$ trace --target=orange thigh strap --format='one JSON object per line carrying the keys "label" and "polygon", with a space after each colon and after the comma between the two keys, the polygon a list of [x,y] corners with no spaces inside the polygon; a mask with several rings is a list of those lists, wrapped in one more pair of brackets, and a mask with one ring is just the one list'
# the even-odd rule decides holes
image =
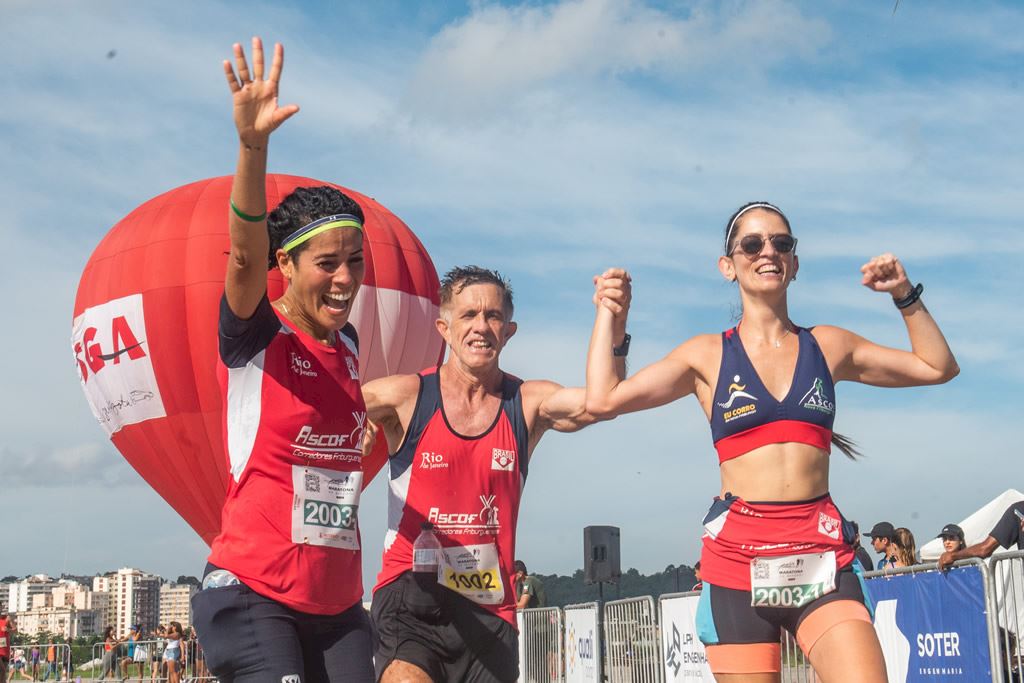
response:
{"label": "orange thigh strap", "polygon": [[781,645],[777,643],[730,644],[710,645],[705,648],[709,666],[712,672],[718,674],[744,674],[781,672]]}
{"label": "orange thigh strap", "polygon": [[866,608],[862,603],[852,600],[838,600],[825,604],[809,613],[803,620],[797,630],[796,636],[798,644],[805,653],[809,653],[814,644],[829,630],[840,623],[847,621],[863,621],[872,624],[870,616]]}

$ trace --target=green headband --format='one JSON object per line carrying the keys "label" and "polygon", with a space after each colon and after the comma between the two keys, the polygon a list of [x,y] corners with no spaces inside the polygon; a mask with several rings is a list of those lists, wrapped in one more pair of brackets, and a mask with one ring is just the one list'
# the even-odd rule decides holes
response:
{"label": "green headband", "polygon": [[284,251],[288,252],[312,238],[331,229],[347,227],[362,230],[363,225],[359,218],[350,214],[337,214],[318,219],[294,232],[285,239],[281,247]]}

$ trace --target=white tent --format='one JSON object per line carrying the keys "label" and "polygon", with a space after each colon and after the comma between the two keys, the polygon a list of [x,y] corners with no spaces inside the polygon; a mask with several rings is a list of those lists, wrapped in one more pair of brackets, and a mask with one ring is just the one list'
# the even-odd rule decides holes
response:
{"label": "white tent", "polygon": [[[1011,504],[1024,500],[1024,493],[1010,488],[957,524],[964,530],[966,543],[970,546],[985,540],[1001,516]],[[921,546],[920,551],[920,558],[922,562],[935,562],[943,552],[942,539],[936,538]]]}

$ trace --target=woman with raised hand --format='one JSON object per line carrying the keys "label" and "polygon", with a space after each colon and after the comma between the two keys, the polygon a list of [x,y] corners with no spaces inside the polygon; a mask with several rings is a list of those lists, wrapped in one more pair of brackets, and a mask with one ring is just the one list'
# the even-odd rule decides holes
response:
{"label": "woman with raised hand", "polygon": [[[220,533],[213,542],[202,590],[193,597],[194,621],[210,671],[223,682],[278,681],[297,683],[317,681],[372,682],[371,629],[362,604],[360,539],[356,516],[362,481],[362,445],[366,415],[359,382],[357,336],[347,317],[364,275],[362,211],[353,200],[332,187],[298,188],[268,214],[265,192],[268,141],[273,131],[298,110],[297,105],[278,106],[278,89],[283,63],[283,48],[276,44],[269,74],[265,74],[262,42],[252,39],[252,72],[240,45],[234,45],[234,63],[223,62],[232,98],[240,151],[228,211],[231,244],[219,321],[219,379],[224,399],[225,439],[230,477]],[[271,303],[267,294],[268,258],[289,283],[285,294]]]}
{"label": "woman with raised hand", "polygon": [[885,665],[858,578],[852,570],[854,530],[829,497],[829,455],[833,444],[851,458],[856,452],[849,441],[832,432],[836,408],[834,382],[853,381],[884,387],[904,387],[948,382],[959,370],[942,333],[921,300],[922,286],[911,284],[900,261],[890,253],[872,259],[862,267],[862,284],[875,291],[891,295],[907,330],[912,351],[882,347],[840,327],[801,327],[790,319],[786,291],[798,273],[797,240],[783,211],[764,201],[738,208],[726,224],[723,255],[717,261],[722,277],[738,284],[743,309],[741,323],[721,334],[699,335],[681,344],[663,359],[620,381],[613,370],[612,330],[617,308],[604,294],[620,289],[629,274],[614,268],[595,278],[596,317],[587,366],[587,411],[604,418],[663,405],[692,393],[708,417],[720,464],[721,488],[706,517],[701,561],[704,586],[698,611],[698,630],[718,681],[779,681],[781,627],[793,633],[823,682],[885,682]]}

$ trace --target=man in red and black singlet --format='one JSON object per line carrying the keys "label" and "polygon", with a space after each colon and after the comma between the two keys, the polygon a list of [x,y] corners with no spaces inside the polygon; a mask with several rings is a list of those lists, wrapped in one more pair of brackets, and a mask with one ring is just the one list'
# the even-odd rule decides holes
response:
{"label": "man in red and black singlet", "polygon": [[[390,457],[389,522],[382,567],[374,592],[372,614],[379,636],[374,659],[380,681],[514,681],[519,677],[513,579],[517,515],[531,453],[546,430],[572,432],[598,421],[586,412],[583,388],[566,388],[547,380],[522,381],[500,370],[499,353],[516,331],[510,286],[498,273],[476,267],[452,269],[441,282],[441,315],[436,325],[451,351],[444,365],[413,375],[398,375],[368,383],[362,388],[369,418],[381,426],[388,442]],[[422,610],[424,588],[411,579],[412,547],[424,521],[433,523],[442,546],[441,566],[432,610]],[[624,375],[629,284],[625,282],[610,295],[609,306],[615,306],[618,371]]]}

